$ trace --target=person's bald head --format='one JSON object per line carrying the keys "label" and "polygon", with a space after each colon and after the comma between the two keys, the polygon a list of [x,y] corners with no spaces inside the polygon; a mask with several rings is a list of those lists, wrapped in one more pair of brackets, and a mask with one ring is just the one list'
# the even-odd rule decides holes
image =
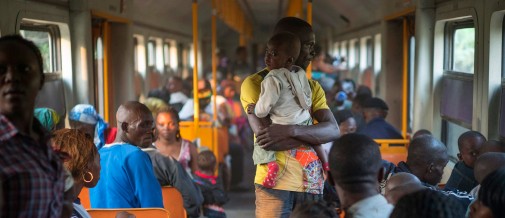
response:
{"label": "person's bald head", "polygon": [[482,144],[482,145],[479,150],[479,155],[481,155],[490,152],[496,152],[505,153],[505,143],[495,140],[489,140]]}
{"label": "person's bald head", "polygon": [[329,163],[332,176],[337,185],[347,191],[355,193],[365,191],[362,186],[374,187],[378,182],[378,177],[381,173],[382,167],[382,161],[378,145],[370,138],[366,135],[351,133],[343,136],[334,142],[329,154]]}
{"label": "person's bald head", "polygon": [[443,170],[446,165],[448,161],[447,147],[443,143],[431,136],[422,136],[414,139],[411,143],[408,149],[407,164],[414,175],[418,177],[421,181],[433,185],[435,185],[440,182],[443,174]]}
{"label": "person's bald head", "polygon": [[413,174],[400,172],[401,173],[394,174],[387,182],[385,189],[385,196],[389,203],[394,205],[402,196],[418,191],[425,188],[422,184],[420,180]]}
{"label": "person's bald head", "polygon": [[124,142],[132,144],[136,146],[145,147],[150,146],[154,138],[153,134],[154,124],[154,120],[150,111],[145,105],[139,102],[135,101],[130,101],[121,105],[118,109],[116,116],[118,131],[116,141]]}
{"label": "person's bald head", "polygon": [[505,153],[493,152],[490,152],[480,155],[475,162],[474,170],[474,174],[476,181],[480,184],[481,184],[485,177],[497,169],[505,166]]}

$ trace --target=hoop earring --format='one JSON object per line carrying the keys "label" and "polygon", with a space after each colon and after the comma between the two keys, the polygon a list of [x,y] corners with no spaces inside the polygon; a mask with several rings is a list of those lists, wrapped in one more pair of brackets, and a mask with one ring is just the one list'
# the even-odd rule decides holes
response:
{"label": "hoop earring", "polygon": [[176,135],[176,139],[179,140],[181,139],[180,131],[178,128]]}
{"label": "hoop earring", "polygon": [[[93,174],[92,173],[88,171],[89,172],[86,172],[83,176],[83,181],[87,183],[90,183],[94,178]],[[85,179],[85,175],[87,175],[88,173],[91,177],[91,179],[87,180]]]}

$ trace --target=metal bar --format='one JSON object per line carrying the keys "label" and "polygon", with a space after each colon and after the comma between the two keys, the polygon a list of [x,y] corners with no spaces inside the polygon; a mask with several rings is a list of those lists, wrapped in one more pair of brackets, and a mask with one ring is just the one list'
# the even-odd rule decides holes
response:
{"label": "metal bar", "polygon": [[[307,7],[307,22],[312,25],[312,0],[308,0]],[[306,75],[308,79],[312,78],[312,63],[309,63],[309,64],[306,70]]]}
{"label": "metal bar", "polygon": [[104,120],[109,123],[109,113],[110,115],[109,108],[109,56],[110,34],[110,28],[109,23],[105,20],[103,27],[103,51],[103,76],[104,76],[103,80],[104,82],[103,86],[104,92]]}
{"label": "metal bar", "polygon": [[407,118],[408,90],[408,59],[409,61],[408,55],[409,55],[408,51],[409,41],[408,26],[408,22],[406,17],[404,17],[403,20],[403,61],[402,72],[403,75],[402,88],[402,135],[405,139],[406,138],[407,132]]}
{"label": "metal bar", "polygon": [[193,35],[193,50],[194,55],[193,78],[193,90],[194,112],[194,128],[195,134],[198,138],[199,136],[198,134],[199,130],[199,118],[200,112],[199,108],[198,89],[198,5],[197,0],[193,0],[192,7],[192,15]]}
{"label": "metal bar", "polygon": [[[216,55],[217,45],[217,26],[216,28],[217,11],[215,8],[216,0],[212,0],[212,8],[211,27],[212,31],[211,35],[212,39],[211,47],[212,67],[212,73],[213,85],[212,89],[213,93],[213,118],[214,124],[217,122],[217,105],[216,101],[217,97],[217,88],[216,90],[217,84],[217,59]],[[213,143],[212,147],[213,147],[214,154],[218,157],[220,152],[218,148],[218,135],[217,126],[212,124]]]}

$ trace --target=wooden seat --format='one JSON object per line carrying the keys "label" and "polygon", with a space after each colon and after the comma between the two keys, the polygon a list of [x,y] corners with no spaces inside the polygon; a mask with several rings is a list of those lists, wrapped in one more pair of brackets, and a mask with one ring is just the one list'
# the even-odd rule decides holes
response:
{"label": "wooden seat", "polygon": [[170,186],[163,186],[162,188],[163,202],[165,209],[170,213],[171,217],[180,218],[186,218],[187,216],[182,196],[180,192],[174,187]]}
{"label": "wooden seat", "polygon": [[81,204],[85,209],[90,209],[91,207],[89,191],[89,189],[85,187],[83,187],[78,197],[79,197]]}
{"label": "wooden seat", "polygon": [[87,210],[91,217],[96,218],[115,218],[117,214],[118,213],[124,211],[133,214],[138,218],[162,218],[177,217],[175,216],[171,216],[169,212],[162,208],[115,208],[113,209],[89,209]]}

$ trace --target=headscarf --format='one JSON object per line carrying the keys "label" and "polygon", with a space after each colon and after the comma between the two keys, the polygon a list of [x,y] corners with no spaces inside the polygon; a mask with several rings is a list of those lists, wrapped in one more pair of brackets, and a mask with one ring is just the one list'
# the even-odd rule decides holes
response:
{"label": "headscarf", "polygon": [[158,112],[168,107],[168,105],[162,100],[158,98],[152,97],[150,97],[146,99],[144,103],[148,108],[151,112],[154,118],[156,116]]}
{"label": "headscarf", "polygon": [[34,115],[46,130],[51,131],[53,130],[55,126],[59,123],[60,119],[60,118],[56,111],[50,108],[36,108],[34,111]]}
{"label": "headscarf", "polygon": [[105,143],[105,131],[108,125],[103,119],[96,111],[92,105],[86,104],[78,104],[70,111],[69,116],[70,120],[76,121],[88,124],[95,125],[94,142],[98,149],[102,148]]}

